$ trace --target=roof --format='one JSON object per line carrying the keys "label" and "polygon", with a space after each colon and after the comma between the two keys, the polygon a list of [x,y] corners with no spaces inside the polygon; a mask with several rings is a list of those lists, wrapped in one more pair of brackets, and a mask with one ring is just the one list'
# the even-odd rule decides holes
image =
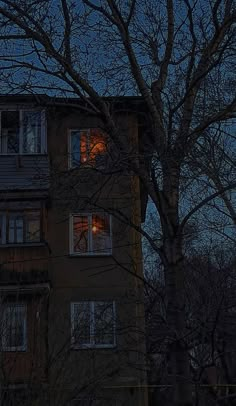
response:
{"label": "roof", "polygon": [[[24,104],[30,104],[36,106],[50,107],[51,106],[65,107],[67,106],[79,108],[83,109],[86,105],[86,100],[88,106],[90,106],[89,101],[92,99],[88,98],[85,100],[78,97],[55,97],[49,96],[45,94],[9,94],[5,95],[0,95],[0,105],[13,104],[21,105]],[[107,97],[101,97],[106,101],[114,105],[115,105],[116,109],[130,109],[137,112],[144,112],[146,109],[146,104],[141,96],[116,96],[112,97],[111,96]]]}

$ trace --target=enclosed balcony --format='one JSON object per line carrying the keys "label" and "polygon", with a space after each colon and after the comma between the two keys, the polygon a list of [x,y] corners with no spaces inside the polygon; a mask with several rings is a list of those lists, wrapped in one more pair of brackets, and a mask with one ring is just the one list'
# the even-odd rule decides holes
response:
{"label": "enclosed balcony", "polygon": [[19,272],[28,272],[32,270],[43,271],[47,271],[50,253],[50,249],[47,240],[47,212],[45,200],[33,200],[33,196],[31,200],[8,200],[0,202],[0,269]]}
{"label": "enclosed balcony", "polygon": [[12,106],[0,110],[1,121],[0,130],[0,190],[4,190],[25,189],[29,190],[42,189],[47,189],[48,185],[49,169],[47,150],[46,126],[45,111],[38,109],[17,109]]}

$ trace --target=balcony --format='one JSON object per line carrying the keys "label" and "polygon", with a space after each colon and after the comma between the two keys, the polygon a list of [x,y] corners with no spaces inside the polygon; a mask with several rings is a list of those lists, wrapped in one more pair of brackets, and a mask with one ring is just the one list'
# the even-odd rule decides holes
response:
{"label": "balcony", "polygon": [[47,155],[0,155],[0,191],[23,190],[43,190],[48,188],[49,178],[49,164]]}
{"label": "balcony", "polygon": [[0,272],[0,295],[1,299],[5,297],[13,296],[15,298],[24,297],[29,296],[47,295],[50,290],[50,285],[48,272],[46,271],[31,270],[30,272],[20,272],[4,270]]}
{"label": "balcony", "polygon": [[0,249],[1,258],[0,267],[0,284],[3,272],[4,271],[20,273],[19,278],[29,277],[30,276],[20,276],[25,275],[32,273],[32,269],[43,273],[48,271],[49,255],[48,248],[44,243],[38,244],[25,245],[13,246],[5,246]]}
{"label": "balcony", "polygon": [[0,131],[0,190],[24,189],[31,190],[47,188],[49,171],[47,152],[46,121],[45,111],[40,109],[15,109],[9,106],[0,111],[0,122],[1,120]]}

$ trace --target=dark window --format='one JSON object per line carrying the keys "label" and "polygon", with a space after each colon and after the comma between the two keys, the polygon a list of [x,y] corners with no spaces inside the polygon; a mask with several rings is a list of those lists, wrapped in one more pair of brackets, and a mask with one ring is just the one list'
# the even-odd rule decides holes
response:
{"label": "dark window", "polygon": [[26,153],[32,153],[32,154],[41,152],[41,112],[39,111],[24,111],[23,114],[23,152]]}
{"label": "dark window", "polygon": [[0,214],[0,244],[13,244],[34,243],[42,241],[41,234],[41,219],[40,210],[27,211],[19,212],[10,211]]}
{"label": "dark window", "polygon": [[0,152],[3,154],[33,154],[44,153],[46,149],[45,128],[45,115],[43,111],[31,111],[25,110],[13,111],[9,110],[0,112],[1,118],[0,147]]}
{"label": "dark window", "polygon": [[26,234],[25,238],[26,242],[39,242],[40,240],[40,213],[38,212],[27,212],[25,216]]}
{"label": "dark window", "polygon": [[1,151],[7,153],[19,153],[19,143],[20,123],[19,112],[17,111],[3,111],[1,114]]}
{"label": "dark window", "polygon": [[[18,389],[18,385],[13,385],[16,387],[12,388],[11,389],[11,385],[10,385],[6,387],[7,388],[2,387],[1,394],[1,405],[8,406],[24,406],[29,404],[30,395],[30,391],[25,388],[19,388]],[[19,386],[23,386],[24,385],[19,385]]]}
{"label": "dark window", "polygon": [[104,348],[113,347],[115,344],[115,302],[109,301],[81,301],[83,302],[72,303],[71,306],[72,339],[72,345],[76,348],[89,348],[93,347]]}
{"label": "dark window", "polygon": [[13,304],[9,304],[3,305],[3,319],[1,324],[2,332],[2,349],[5,351],[26,351],[26,304],[11,303]]}
{"label": "dark window", "polygon": [[23,235],[24,231],[24,218],[18,214],[10,214],[8,218],[8,230],[7,241],[10,243],[23,243],[24,239]]}

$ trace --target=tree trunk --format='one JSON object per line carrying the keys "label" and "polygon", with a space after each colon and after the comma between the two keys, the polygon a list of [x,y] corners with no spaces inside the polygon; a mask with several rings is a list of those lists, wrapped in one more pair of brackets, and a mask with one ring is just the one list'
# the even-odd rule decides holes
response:
{"label": "tree trunk", "polygon": [[192,392],[190,368],[188,352],[184,342],[184,336],[186,320],[184,282],[184,260],[182,246],[182,235],[179,235],[179,219],[178,212],[180,171],[175,162],[172,168],[168,159],[168,168],[165,172],[165,176],[163,182],[163,191],[165,204],[162,218],[163,245],[163,249],[165,260],[165,277],[167,301],[167,323],[169,332],[168,337],[168,348],[170,363],[170,370],[173,386],[172,405],[177,406],[192,406]]}
{"label": "tree trunk", "polygon": [[180,245],[174,241],[169,241],[166,248],[169,252],[168,265],[167,263],[165,272],[166,278],[166,289],[168,301],[167,308],[167,322],[170,333],[168,337],[169,341],[168,349],[170,356],[170,372],[172,377],[173,389],[173,406],[192,406],[192,394],[190,370],[188,352],[184,342],[185,320],[186,316],[185,309],[184,286],[184,272],[182,252],[179,247],[177,253],[176,246]]}

